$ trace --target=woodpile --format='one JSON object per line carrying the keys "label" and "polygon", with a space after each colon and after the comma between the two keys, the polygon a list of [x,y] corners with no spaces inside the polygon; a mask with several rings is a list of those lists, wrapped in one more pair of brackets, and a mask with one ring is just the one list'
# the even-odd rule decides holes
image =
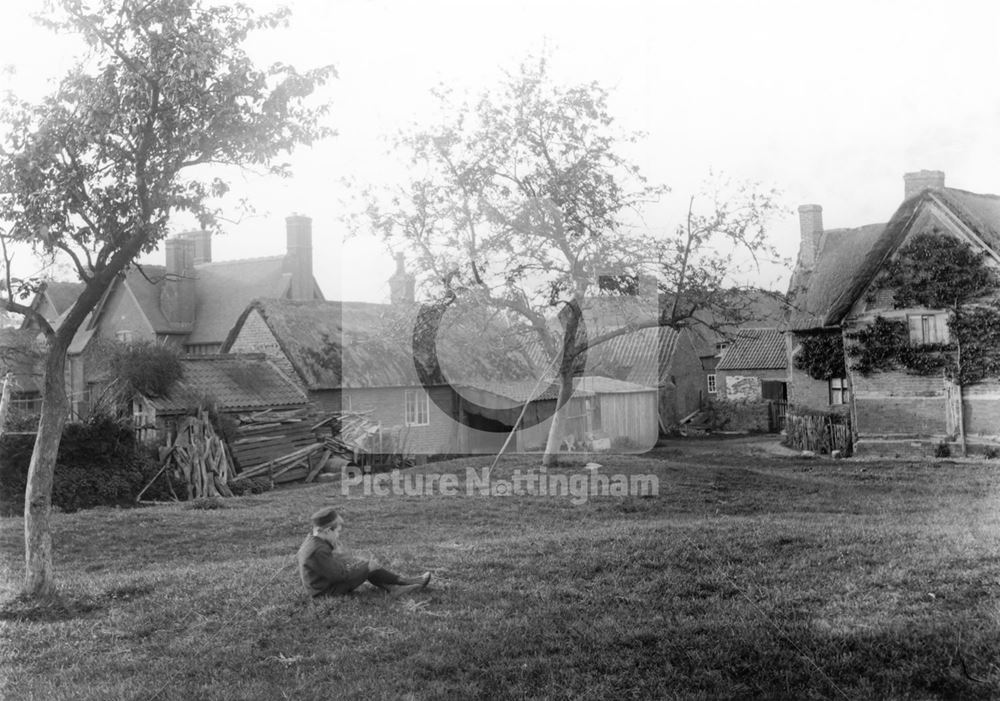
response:
{"label": "woodpile", "polygon": [[232,496],[234,487],[247,480],[262,479],[270,486],[298,481],[313,482],[324,471],[338,473],[343,466],[359,459],[371,449],[380,428],[363,413],[341,412],[321,417],[306,410],[280,411],[271,410],[241,417],[230,444],[216,433],[206,412],[202,410],[194,417],[185,417],[178,426],[177,439],[160,449],[161,469],[139,494],[138,501],[156,479],[165,473],[171,493],[177,499],[174,484],[182,485],[188,499],[218,496]]}
{"label": "woodpile", "polygon": [[311,482],[324,471],[337,472],[351,461],[356,460],[365,449],[367,437],[379,429],[361,413],[339,412],[321,418],[302,410],[287,412],[263,412],[242,418],[232,445],[239,472],[233,481],[265,477],[275,484],[297,481]]}
{"label": "woodpile", "polygon": [[223,438],[217,434],[207,413],[200,409],[196,416],[184,417],[179,424],[175,439],[160,449],[160,470],[139,494],[136,500],[141,502],[141,497],[161,474],[165,474],[172,494],[177,499],[174,484],[182,485],[188,500],[193,499],[233,495],[229,485],[235,473],[227,445]]}

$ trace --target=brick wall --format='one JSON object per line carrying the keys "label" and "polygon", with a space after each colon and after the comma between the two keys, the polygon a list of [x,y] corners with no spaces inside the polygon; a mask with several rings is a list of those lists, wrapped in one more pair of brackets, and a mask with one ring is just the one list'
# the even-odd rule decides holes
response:
{"label": "brick wall", "polygon": [[301,384],[301,380],[295,371],[290,361],[281,349],[277,340],[258,311],[254,309],[247,316],[236,339],[229,350],[233,353],[262,353],[267,357],[273,360],[284,373]]}
{"label": "brick wall", "polygon": [[795,367],[794,360],[794,354],[799,350],[798,335],[790,335],[786,336],[786,348],[789,360],[788,379],[788,400],[790,407],[790,411],[801,410],[808,410],[846,414],[850,412],[850,404],[830,405],[830,399],[829,382],[825,380],[817,380],[813,378],[806,372]]}
{"label": "brick wall", "polygon": [[124,284],[119,284],[105,305],[97,331],[91,339],[82,354],[69,358],[67,364],[67,386],[72,410],[76,416],[85,417],[89,414],[89,403],[92,399],[88,394],[89,388],[97,383],[99,378],[107,379],[107,351],[101,345],[102,340],[116,340],[119,332],[130,332],[132,341],[148,340],[155,341],[156,336],[149,322],[131,293]]}
{"label": "brick wall", "polygon": [[868,377],[851,372],[851,378],[854,391],[856,418],[856,431],[860,437],[873,435],[936,436],[944,435],[947,430],[944,380],[941,376],[919,376],[897,371],[874,373]]}

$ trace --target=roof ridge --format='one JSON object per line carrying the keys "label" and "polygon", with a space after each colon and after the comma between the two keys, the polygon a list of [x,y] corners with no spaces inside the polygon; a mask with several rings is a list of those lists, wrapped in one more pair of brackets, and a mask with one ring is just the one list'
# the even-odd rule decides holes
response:
{"label": "roof ridge", "polygon": [[246,353],[223,353],[201,354],[184,354],[180,358],[185,361],[212,361],[235,360],[245,359],[246,360],[266,360],[266,355],[261,352],[250,352]]}
{"label": "roof ridge", "polygon": [[986,193],[979,193],[966,190],[960,188],[947,187],[939,189],[946,192],[951,191],[973,196],[987,198],[996,200],[1000,200],[1000,194]]}
{"label": "roof ridge", "polygon": [[285,258],[284,254],[279,254],[277,255],[265,256],[217,261],[211,261],[196,263],[194,267],[197,269],[205,267],[244,263],[256,262],[274,260],[281,260]]}

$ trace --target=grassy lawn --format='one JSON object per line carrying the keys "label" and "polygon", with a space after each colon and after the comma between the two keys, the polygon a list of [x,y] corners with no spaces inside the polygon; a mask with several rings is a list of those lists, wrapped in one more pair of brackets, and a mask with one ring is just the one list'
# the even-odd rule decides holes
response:
{"label": "grassy lawn", "polygon": [[[645,456],[604,460],[603,473],[656,474],[658,496],[595,496],[576,506],[569,497],[456,495],[343,498],[340,485],[329,483],[228,500],[215,509],[179,505],[55,515],[53,549],[63,601],[41,609],[15,599],[22,575],[22,525],[18,518],[0,519],[0,697],[12,699],[136,699],[739,698],[791,699],[942,698],[1000,698],[1000,463],[833,462],[776,456],[745,442],[677,442]],[[389,599],[368,588],[338,600],[306,601],[294,567],[294,553],[308,529],[308,515],[325,504],[341,507],[347,520],[343,539],[404,573],[434,572],[431,589],[407,599]],[[488,465],[489,459],[464,459],[418,468],[418,472],[452,472],[464,478],[466,467]],[[494,476],[503,479],[537,461],[513,456],[501,462]],[[580,462],[549,473],[585,474]]]}

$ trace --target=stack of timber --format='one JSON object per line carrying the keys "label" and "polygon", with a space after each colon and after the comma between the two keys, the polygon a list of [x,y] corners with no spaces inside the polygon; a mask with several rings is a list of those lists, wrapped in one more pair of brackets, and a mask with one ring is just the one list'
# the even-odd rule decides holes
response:
{"label": "stack of timber", "polygon": [[352,460],[356,462],[360,461],[363,455],[379,452],[379,440],[381,432],[380,426],[368,418],[370,412],[339,412],[328,417],[315,425],[316,429],[328,428],[330,435],[325,439],[331,449],[336,453],[343,456],[350,456]]}
{"label": "stack of timber", "polygon": [[[355,433],[367,431],[368,422],[360,415],[348,412],[319,417],[304,410],[282,412],[269,411],[243,417],[231,445],[239,473],[234,479],[267,478],[274,484],[298,481],[311,482],[324,471],[337,471],[356,457]],[[345,425],[349,429],[346,435],[341,433]]]}
{"label": "stack of timber", "polygon": [[136,499],[141,502],[141,497],[158,477],[165,473],[171,493],[177,499],[174,482],[183,485],[188,500],[220,496],[233,496],[229,484],[235,472],[226,442],[215,432],[208,414],[200,409],[196,416],[185,417],[178,426],[176,439],[160,450],[161,469],[139,494]]}

